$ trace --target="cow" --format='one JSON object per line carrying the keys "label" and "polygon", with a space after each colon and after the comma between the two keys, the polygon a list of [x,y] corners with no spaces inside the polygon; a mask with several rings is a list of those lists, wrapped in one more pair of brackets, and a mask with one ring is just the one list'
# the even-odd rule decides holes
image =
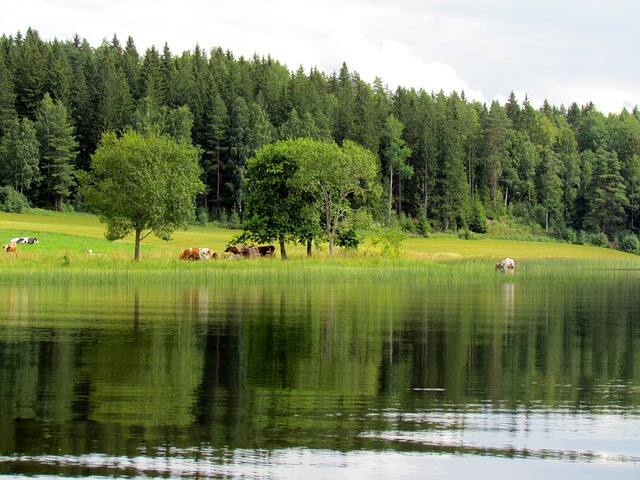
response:
{"label": "cow", "polygon": [[208,248],[199,248],[199,256],[201,260],[208,260],[212,258],[212,253],[210,249]]}
{"label": "cow", "polygon": [[229,252],[238,257],[243,256],[241,257],[254,258],[260,256],[273,256],[275,253],[275,247],[271,246],[260,247],[254,246],[244,246],[240,247],[236,246],[228,246],[225,250],[225,252]]}
{"label": "cow", "polygon": [[9,243],[20,244],[35,244],[39,243],[37,238],[35,237],[15,237],[17,238],[12,238]]}
{"label": "cow", "polygon": [[273,258],[275,255],[275,246],[271,245],[267,245],[269,246],[258,246],[257,248],[260,256],[271,257]]}
{"label": "cow", "polygon": [[4,245],[3,246],[3,250],[8,254],[15,253],[17,257],[17,248],[15,243],[13,242],[8,243],[10,244]]}
{"label": "cow", "polygon": [[500,262],[496,264],[495,269],[500,271],[506,274],[512,274],[512,276],[515,272],[515,261],[510,258],[506,258]]}
{"label": "cow", "polygon": [[211,257],[211,253],[210,249],[206,248],[188,248],[179,255],[178,259],[187,260],[209,260]]}
{"label": "cow", "polygon": [[242,256],[242,247],[234,246],[229,245],[224,251],[226,253],[228,252],[237,257]]}

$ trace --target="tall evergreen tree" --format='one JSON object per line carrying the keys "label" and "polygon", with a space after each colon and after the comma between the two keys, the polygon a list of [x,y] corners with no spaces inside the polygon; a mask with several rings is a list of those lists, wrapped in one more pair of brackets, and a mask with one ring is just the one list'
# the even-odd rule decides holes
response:
{"label": "tall evergreen tree", "polygon": [[589,188],[589,212],[585,219],[586,226],[595,231],[600,231],[606,234],[611,239],[624,224],[625,220],[625,208],[629,204],[626,196],[624,182],[620,170],[620,165],[616,154],[599,148],[593,155],[593,171],[592,182]]}
{"label": "tall evergreen tree", "polygon": [[[399,179],[410,178],[414,172],[412,167],[407,164],[407,159],[411,155],[411,151],[402,137],[404,126],[394,115],[390,115],[386,120],[382,134],[381,155],[388,174],[388,189],[387,218],[391,221],[394,202],[394,179],[397,175]],[[397,198],[398,214],[401,210],[401,198]]]}
{"label": "tall evergreen tree", "polygon": [[12,75],[6,61],[6,56],[2,48],[0,50],[0,138],[3,136],[13,122],[17,117],[15,107],[16,97],[13,84]]}
{"label": "tall evergreen tree", "polygon": [[40,173],[39,168],[40,155],[38,142],[34,125],[26,116],[22,121],[14,120],[10,125],[6,135],[0,138],[0,176],[2,185],[9,185],[19,192],[26,194],[39,180]]}
{"label": "tall evergreen tree", "polygon": [[102,45],[99,55],[98,74],[100,78],[98,114],[102,131],[122,131],[127,127],[131,125],[134,108],[133,100],[127,79],[122,69],[119,65],[120,61],[117,50],[110,46]]}
{"label": "tall evergreen tree", "polygon": [[54,40],[49,51],[48,68],[47,74],[49,79],[49,85],[48,90],[54,100],[58,100],[64,104],[66,108],[71,108],[71,70],[66,52],[64,51],[63,46],[58,40]]}
{"label": "tall evergreen tree", "polygon": [[41,150],[42,168],[47,188],[47,198],[52,201],[56,210],[61,211],[65,200],[71,195],[71,190],[75,184],[74,177],[75,161],[77,154],[77,143],[74,136],[74,129],[65,106],[61,102],[52,100],[46,93],[37,114],[37,127]]}
{"label": "tall evergreen tree", "polygon": [[42,41],[37,31],[29,27],[26,33],[24,40],[20,43],[17,49],[18,55],[15,65],[16,69],[14,75],[17,96],[16,107],[19,117],[26,116],[33,119],[43,96],[49,87],[47,75],[47,53],[48,48],[45,42]]}
{"label": "tall evergreen tree", "polygon": [[490,192],[492,204],[494,212],[498,210],[500,193],[499,182],[502,174],[503,166],[508,162],[508,154],[507,150],[509,143],[510,136],[511,122],[506,113],[504,108],[500,106],[498,102],[494,101],[491,105],[487,119],[484,133],[486,149],[485,156],[490,184]]}

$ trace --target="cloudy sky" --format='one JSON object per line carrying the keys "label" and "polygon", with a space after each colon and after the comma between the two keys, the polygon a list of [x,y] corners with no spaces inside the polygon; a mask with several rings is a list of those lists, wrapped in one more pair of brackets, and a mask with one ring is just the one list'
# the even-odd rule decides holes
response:
{"label": "cloudy sky", "polygon": [[133,38],[140,54],[153,44],[160,50],[166,42],[175,56],[197,45],[206,50],[217,47],[232,51],[235,56],[270,55],[293,70],[301,66],[306,70],[315,67],[329,74],[339,69],[343,62],[370,84],[377,75],[393,90],[398,86],[435,91],[464,91],[468,98],[489,102],[495,99],[503,101],[513,90],[521,101],[526,94],[535,107],[545,99],[555,106],[594,102],[599,111],[618,113],[623,107],[632,108],[640,103],[640,29],[637,24],[640,14],[640,0],[316,0],[309,2],[294,0],[30,0],[4,1],[0,18],[0,32],[8,35],[34,27],[44,40],[69,40],[76,33],[96,47],[116,34],[123,45],[129,36]]}

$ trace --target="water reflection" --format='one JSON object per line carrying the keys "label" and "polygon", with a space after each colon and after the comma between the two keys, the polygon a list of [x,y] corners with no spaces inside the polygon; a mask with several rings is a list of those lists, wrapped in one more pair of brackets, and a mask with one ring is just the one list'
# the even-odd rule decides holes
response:
{"label": "water reflection", "polygon": [[[469,459],[529,459],[613,466],[640,465],[640,406],[639,301],[636,284],[609,281],[601,283],[535,286],[508,282],[470,289],[465,286],[313,285],[236,288],[5,288],[0,297],[0,473],[70,475],[75,467],[96,475],[155,476],[169,475],[241,476],[245,470],[264,475],[265,467],[285,476],[293,454],[314,463],[326,461],[340,469],[358,464],[358,454],[390,462],[398,453],[419,455],[403,459],[405,471],[424,463],[423,454]],[[296,473],[307,468],[298,462]]]}

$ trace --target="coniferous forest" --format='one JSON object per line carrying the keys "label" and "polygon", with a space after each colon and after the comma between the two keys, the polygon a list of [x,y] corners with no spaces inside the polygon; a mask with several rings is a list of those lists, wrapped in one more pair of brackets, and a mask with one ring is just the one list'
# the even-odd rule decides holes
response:
{"label": "coniferous forest", "polygon": [[164,133],[190,140],[199,150],[205,192],[198,197],[198,217],[202,220],[242,219],[246,162],[261,146],[281,140],[305,137],[319,140],[354,141],[379,156],[379,180],[383,190],[378,204],[367,205],[374,220],[437,230],[485,232],[489,221],[513,222],[564,241],[603,244],[633,239],[636,246],[640,227],[640,113],[637,109],[605,115],[592,104],[549,105],[534,109],[527,99],[520,103],[512,92],[506,104],[470,102],[463,92],[430,92],[401,87],[391,92],[379,77],[370,85],[344,63],[339,72],[325,73],[316,68],[291,70],[271,57],[238,58],[221,48],[206,50],[196,44],[192,50],[175,55],[167,44],[160,50],[153,47],[139,53],[131,36],[123,44],[117,37],[96,47],[76,36],[69,40],[44,41],[34,28],[23,33],[5,34],[0,38],[0,208],[18,212],[27,207],[87,211],[78,185],[104,132],[122,132],[154,124]]}

